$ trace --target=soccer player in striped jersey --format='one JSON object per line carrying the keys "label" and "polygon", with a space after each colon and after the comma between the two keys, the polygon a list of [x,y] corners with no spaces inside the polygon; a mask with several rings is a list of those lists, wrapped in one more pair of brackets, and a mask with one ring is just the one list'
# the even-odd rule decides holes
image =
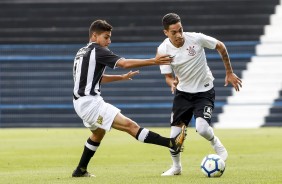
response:
{"label": "soccer player in striped jersey", "polygon": [[167,147],[175,151],[181,149],[185,134],[185,126],[183,126],[182,131],[176,136],[172,138],[167,138],[160,135],[145,128],[141,128],[137,123],[122,114],[119,109],[112,105],[105,102],[101,96],[100,84],[121,80],[129,80],[139,72],[137,71],[129,72],[122,75],[108,75],[104,74],[106,66],[113,69],[118,67],[125,68],[131,68],[155,65],[163,65],[170,64],[171,60],[167,55],[161,55],[155,58],[147,59],[126,59],[116,55],[107,48],[111,42],[111,36],[112,26],[104,20],[96,20],[91,25],[89,31],[89,43],[78,51],[74,59],[73,74],[74,81],[73,98],[74,109],[78,115],[83,121],[85,127],[89,128],[92,133],[86,142],[84,148],[82,155],[77,167],[72,174],[73,177],[88,177],[95,176],[87,171],[87,167],[90,160],[98,148],[106,132],[113,128],[127,133],[137,139],[138,141]]}
{"label": "soccer player in striped jersey", "polygon": [[[164,29],[164,34],[168,37],[159,45],[157,54],[169,54],[173,59],[170,65],[161,65],[160,67],[161,73],[165,75],[166,82],[171,88],[172,93],[175,93],[172,110],[171,121],[171,138],[180,133],[183,125],[188,126],[193,114],[196,120],[195,124],[197,132],[203,137],[210,142],[215,152],[225,160],[227,159],[228,154],[226,149],[218,138],[214,134],[212,127],[210,126],[215,97],[214,85],[213,82],[214,78],[207,64],[204,48],[212,49],[216,49],[220,55],[224,64],[226,72],[225,85],[226,87],[230,82],[237,92],[241,86],[241,79],[236,76],[233,72],[225,45],[220,41],[212,37],[200,33],[190,32],[183,32],[183,29],[180,18],[177,14],[169,13],[163,17],[162,21]],[[182,169],[180,157],[180,152],[170,149],[171,156],[173,163],[172,167],[161,175],[163,176],[171,176],[181,174]]]}

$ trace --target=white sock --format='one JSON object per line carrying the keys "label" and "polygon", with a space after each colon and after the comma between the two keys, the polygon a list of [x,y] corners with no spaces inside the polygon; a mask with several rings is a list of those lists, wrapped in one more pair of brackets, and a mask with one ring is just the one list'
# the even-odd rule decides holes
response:
{"label": "white sock", "polygon": [[218,138],[219,137],[214,136],[214,138],[210,141],[213,146],[216,142]]}
{"label": "white sock", "polygon": [[210,127],[210,126],[206,120],[200,117],[196,118],[196,129],[199,134],[203,137],[209,141],[212,141],[214,138],[214,133],[212,127]]}
{"label": "white sock", "polygon": [[143,142],[144,142],[144,141],[148,135],[149,131],[148,129],[144,128],[143,127],[140,133],[137,138],[138,141]]}
{"label": "white sock", "polygon": [[[175,153],[174,150],[170,149],[171,156],[173,163],[173,167],[177,167],[177,168],[181,167],[181,155],[180,151],[178,154],[173,154]],[[175,137],[181,132],[182,128],[180,127],[175,126],[171,126],[171,130],[170,137],[173,138]]]}

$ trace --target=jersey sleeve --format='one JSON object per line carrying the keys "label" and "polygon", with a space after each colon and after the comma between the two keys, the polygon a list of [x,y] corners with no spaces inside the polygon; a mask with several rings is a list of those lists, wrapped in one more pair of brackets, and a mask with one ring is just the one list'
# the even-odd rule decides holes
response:
{"label": "jersey sleeve", "polygon": [[198,33],[200,44],[201,42],[202,46],[210,49],[215,49],[216,47],[217,42],[218,44],[218,40],[210,36],[204,35],[206,34]]}
{"label": "jersey sleeve", "polygon": [[119,56],[115,54],[111,51],[108,49],[107,48],[97,47],[96,50],[96,62],[102,64],[111,68],[115,68],[117,61],[121,59],[122,57]]}
{"label": "jersey sleeve", "polygon": [[[169,65],[160,65],[160,68],[161,74],[169,74],[173,72],[171,66]],[[166,47],[165,49],[164,43],[160,45],[157,50],[158,54],[163,54],[161,55],[166,54],[167,54],[166,51]]]}

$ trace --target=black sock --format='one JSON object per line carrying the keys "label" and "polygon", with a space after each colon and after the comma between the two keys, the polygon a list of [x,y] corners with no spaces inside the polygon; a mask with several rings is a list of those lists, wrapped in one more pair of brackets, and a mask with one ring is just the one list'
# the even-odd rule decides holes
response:
{"label": "black sock", "polygon": [[164,146],[169,148],[173,147],[173,144],[171,142],[171,138],[167,138],[163,137],[156,133],[144,128],[140,128],[136,136],[136,139],[142,142]]}
{"label": "black sock", "polygon": [[149,143],[163,146],[170,148],[173,146],[170,144],[171,140],[172,139],[163,137],[156,133],[151,131],[149,131],[148,135],[144,141],[145,143]]}
{"label": "black sock", "polygon": [[87,167],[90,160],[93,156],[97,149],[100,144],[101,143],[94,142],[89,138],[86,142],[84,147],[84,151],[83,151],[80,161],[78,165],[78,168],[83,172],[87,170]]}

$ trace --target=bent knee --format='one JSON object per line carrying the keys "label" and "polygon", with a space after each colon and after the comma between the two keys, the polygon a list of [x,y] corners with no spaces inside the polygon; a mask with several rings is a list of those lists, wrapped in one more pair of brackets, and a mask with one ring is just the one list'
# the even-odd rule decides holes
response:
{"label": "bent knee", "polygon": [[199,128],[200,129],[196,129],[198,133],[199,134],[204,137],[208,132],[208,130],[207,129]]}
{"label": "bent knee", "polygon": [[207,134],[209,126],[209,125],[205,119],[201,118],[197,118],[196,121],[196,129],[198,133],[202,136]]}
{"label": "bent knee", "polygon": [[129,118],[126,118],[125,121],[124,126],[125,130],[123,131],[127,131],[125,132],[130,133],[134,132],[140,128],[138,124]]}
{"label": "bent knee", "polygon": [[129,118],[127,118],[127,117],[123,119],[122,128],[121,126],[119,130],[121,130],[129,134],[134,137],[136,136],[140,128],[140,126],[135,122]]}
{"label": "bent knee", "polygon": [[203,137],[208,140],[211,140],[212,139],[214,135],[212,127],[210,127],[210,126],[206,120],[202,118],[197,118],[196,121],[196,129],[199,134]]}

